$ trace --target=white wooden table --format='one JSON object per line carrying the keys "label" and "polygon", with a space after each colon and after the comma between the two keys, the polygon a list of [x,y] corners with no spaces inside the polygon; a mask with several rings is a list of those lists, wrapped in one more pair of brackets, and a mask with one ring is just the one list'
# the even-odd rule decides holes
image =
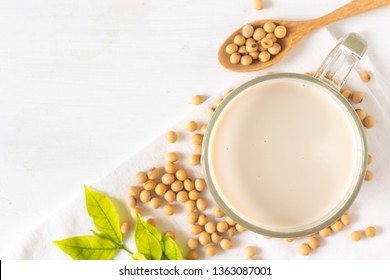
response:
{"label": "white wooden table", "polygon": [[[69,200],[83,184],[97,181],[191,109],[190,100],[194,93],[213,94],[241,74],[226,71],[217,63],[216,54],[219,45],[230,32],[246,22],[262,18],[302,20],[320,16],[348,2],[348,0],[334,0],[322,1],[300,0],[291,1],[273,0],[266,1],[266,9],[261,11],[252,10],[251,0],[171,0],[167,1],[139,0],[56,0],[0,0],[0,253],[62,204]],[[361,33],[369,43],[368,54],[384,77],[390,77],[390,41],[387,36],[390,26],[390,6],[331,25],[330,29],[340,35],[352,31]]]}

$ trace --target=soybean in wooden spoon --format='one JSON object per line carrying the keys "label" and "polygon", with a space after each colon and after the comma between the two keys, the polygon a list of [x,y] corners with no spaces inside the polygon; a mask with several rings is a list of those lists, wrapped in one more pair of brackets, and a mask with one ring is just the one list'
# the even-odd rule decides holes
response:
{"label": "soybean in wooden spoon", "polygon": [[245,66],[240,64],[232,64],[229,59],[230,55],[225,52],[226,47],[228,44],[233,42],[233,38],[238,34],[241,34],[242,27],[237,30],[226,39],[219,49],[218,58],[222,66],[230,70],[238,72],[248,72],[257,71],[268,67],[278,62],[289,53],[292,49],[304,36],[317,29],[330,23],[334,22],[377,8],[390,4],[390,0],[354,0],[339,8],[334,11],[323,16],[315,19],[303,21],[272,20],[259,20],[248,23],[254,27],[254,28],[262,26],[267,22],[271,21],[278,25],[284,25],[287,29],[287,35],[284,39],[279,39],[278,42],[282,47],[281,52],[274,56],[267,62],[262,62],[255,60],[249,65]]}

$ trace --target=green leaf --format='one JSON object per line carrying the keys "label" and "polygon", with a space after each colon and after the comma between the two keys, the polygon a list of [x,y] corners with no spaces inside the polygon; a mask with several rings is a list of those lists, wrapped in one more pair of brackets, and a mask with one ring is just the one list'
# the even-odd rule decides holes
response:
{"label": "green leaf", "polygon": [[112,237],[106,234],[100,233],[93,230],[90,230],[94,236],[104,239],[107,239],[111,241],[117,245],[119,245],[121,244],[117,244],[117,242],[116,241],[112,239]]}
{"label": "green leaf", "polygon": [[162,238],[161,233],[158,228],[144,221],[139,213],[137,213],[137,226],[139,225],[146,228],[144,229],[146,229],[154,236],[160,241]]}
{"label": "green leaf", "polygon": [[147,223],[142,219],[140,215],[137,215],[137,222],[135,232],[135,241],[138,252],[144,255],[147,259],[160,260],[162,255],[161,234],[159,230],[153,226]]}
{"label": "green leaf", "polygon": [[112,258],[118,250],[118,246],[113,242],[109,240],[98,237],[88,236],[80,236],[52,242],[60,248],[60,249],[71,257],[76,260],[108,260]]}
{"label": "green leaf", "polygon": [[114,241],[118,244],[122,244],[122,235],[120,229],[119,217],[116,209],[114,205],[110,199],[104,195],[90,189],[85,185],[86,206],[89,216],[93,219],[95,226],[101,233],[106,235],[110,237]]}
{"label": "green leaf", "polygon": [[135,260],[147,260],[145,256],[143,254],[139,253],[135,253],[132,255],[132,259]]}
{"label": "green leaf", "polygon": [[162,240],[163,250],[164,255],[170,260],[183,260],[183,257],[176,243],[172,238],[168,236],[164,236]]}

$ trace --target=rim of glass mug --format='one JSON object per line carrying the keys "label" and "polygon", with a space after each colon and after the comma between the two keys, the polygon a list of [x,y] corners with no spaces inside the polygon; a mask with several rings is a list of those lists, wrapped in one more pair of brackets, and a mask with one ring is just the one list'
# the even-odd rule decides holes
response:
{"label": "rim of glass mug", "polygon": [[[295,73],[281,73],[271,74],[259,77],[245,83],[234,90],[225,98],[215,111],[208,125],[204,136],[202,148],[202,166],[205,178],[210,191],[217,203],[227,215],[239,224],[248,229],[266,236],[282,238],[291,238],[309,235],[317,232],[337,221],[350,207],[359,193],[365,175],[367,164],[367,145],[365,135],[361,121],[351,104],[338,92],[342,86],[350,73],[365,51],[366,47],[365,41],[358,34],[352,33],[344,37],[336,46],[327,57],[313,76],[314,77]],[[329,213],[318,220],[306,225],[292,228],[285,231],[278,231],[256,225],[246,220],[237,213],[226,203],[213,182],[209,164],[209,147],[211,135],[218,118],[226,106],[240,93],[250,87],[259,83],[276,79],[285,79],[298,79],[325,88],[338,102],[347,116],[350,124],[355,132],[356,141],[360,144],[357,149],[358,157],[361,159],[359,168],[355,171],[353,184],[349,187],[348,191],[344,198]]]}

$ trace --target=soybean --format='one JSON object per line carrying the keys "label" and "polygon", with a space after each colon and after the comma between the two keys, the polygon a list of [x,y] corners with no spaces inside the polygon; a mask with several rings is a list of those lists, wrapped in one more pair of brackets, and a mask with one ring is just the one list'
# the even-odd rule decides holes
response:
{"label": "soybean", "polygon": [[189,161],[190,165],[195,166],[200,164],[200,156],[195,154],[194,154],[190,156]]}
{"label": "soybean", "polygon": [[235,227],[237,231],[241,233],[242,232],[247,231],[245,230],[247,229],[242,226],[238,224],[237,223]]}
{"label": "soybean", "polygon": [[225,232],[226,231],[227,231],[229,226],[228,225],[225,221],[220,221],[222,222],[218,222],[216,228],[217,231],[221,233]]}
{"label": "soybean", "polygon": [[327,237],[331,235],[332,230],[328,227],[325,228],[319,231],[319,235],[322,237]]}
{"label": "soybean", "polygon": [[[210,118],[212,116],[215,110],[216,109],[211,107],[207,109],[207,113],[209,116]],[[237,63],[241,60],[239,59]]]}
{"label": "soybean", "polygon": [[352,93],[351,101],[354,103],[361,103],[363,100],[363,93],[359,91],[356,91]]}
{"label": "soybean", "polygon": [[192,101],[193,105],[199,105],[203,103],[203,99],[202,96],[198,95],[196,95],[192,97]]}
{"label": "soybean", "polygon": [[231,43],[227,45],[225,50],[227,54],[232,54],[238,51],[238,45],[235,44],[235,43]]}
{"label": "soybean", "polygon": [[363,124],[366,128],[370,128],[374,127],[376,122],[374,118],[371,116],[369,115],[365,117],[362,122],[363,122]]}
{"label": "soybean", "polygon": [[361,80],[366,83],[370,81],[371,79],[371,73],[368,71],[362,71],[360,74]]}
{"label": "soybean", "polygon": [[181,203],[187,202],[188,200],[188,192],[186,191],[181,191],[179,192],[178,192],[176,196],[176,200]]}
{"label": "soybean", "polygon": [[258,47],[258,45],[256,41],[252,38],[251,38],[246,41],[246,49],[248,53],[252,52],[257,51]]}
{"label": "soybean", "polygon": [[230,227],[232,228],[229,228],[227,232],[228,232],[228,236],[231,237],[235,236],[237,233],[237,231],[235,227]]}
{"label": "soybean", "polygon": [[175,143],[176,142],[178,137],[177,138],[177,133],[174,131],[169,131],[168,133],[167,131],[166,138],[167,142],[171,143]]}
{"label": "soybean", "polygon": [[369,227],[368,226],[365,230],[365,233],[366,237],[371,238],[375,236],[376,236],[376,228],[372,226]]}
{"label": "soybean", "polygon": [[165,173],[161,178],[162,183],[166,185],[171,185],[174,181],[175,183],[175,176],[173,174],[169,173]]}
{"label": "soybean", "polygon": [[262,62],[266,62],[270,60],[271,56],[271,54],[267,51],[261,51],[259,55],[259,60]]}
{"label": "soybean", "polygon": [[207,245],[205,249],[205,252],[206,256],[215,256],[217,252],[217,247],[214,245]]}
{"label": "soybean", "polygon": [[339,232],[343,229],[343,225],[341,221],[337,221],[330,226],[333,231],[335,232]]}
{"label": "soybean", "polygon": [[202,145],[195,145],[194,151],[194,155],[199,155],[200,156],[202,152]]}
{"label": "soybean", "polygon": [[166,161],[172,163],[178,161],[179,157],[177,153],[173,152],[170,152],[166,154]]}
{"label": "soybean", "polygon": [[121,233],[124,234],[128,233],[130,229],[130,227],[131,227],[129,222],[125,221],[127,222],[123,222],[121,225],[121,229],[120,227],[121,231]]}
{"label": "soybean", "polygon": [[171,202],[175,201],[176,197],[176,193],[174,191],[170,190],[168,190],[164,195],[164,197],[167,202]]}
{"label": "soybean", "polygon": [[150,205],[152,209],[156,209],[160,207],[162,202],[161,203],[161,199],[157,197],[155,197],[150,200]]}
{"label": "soybean", "polygon": [[192,200],[188,200],[186,203],[186,207],[187,211],[194,211],[196,208],[196,202]]}
{"label": "soybean", "polygon": [[190,224],[195,224],[198,219],[199,215],[198,214],[194,212],[190,212],[187,216],[187,222]]}
{"label": "soybean", "polygon": [[350,235],[350,237],[352,241],[356,242],[360,240],[361,240],[362,236],[361,232],[359,231],[353,231]]}
{"label": "soybean", "polygon": [[214,208],[214,215],[217,217],[224,217],[225,215],[225,214],[221,208],[219,207],[221,206],[216,205]]}
{"label": "soybean", "polygon": [[174,234],[172,231],[171,231],[166,231],[164,234],[164,236],[167,236],[173,239],[174,241],[176,238],[175,232]]}
{"label": "soybean", "polygon": [[255,248],[251,246],[247,246],[246,248],[245,246],[245,252],[246,256],[251,257],[252,257],[252,258],[256,256],[256,250]]}
{"label": "soybean", "polygon": [[252,0],[252,4],[254,9],[257,10],[262,10],[264,7],[264,0]]}
{"label": "soybean", "polygon": [[160,170],[161,169],[157,168],[154,167],[150,169],[147,173],[147,175],[150,180],[154,180],[158,178],[160,175]]}
{"label": "soybean", "polygon": [[140,194],[140,201],[144,203],[149,202],[151,199],[151,195],[150,191],[146,190],[142,190]]}
{"label": "soybean", "polygon": [[275,33],[268,33],[266,36],[266,38],[268,38],[272,40],[274,44],[275,42],[276,44],[277,39],[275,35],[273,34]]}
{"label": "soybean", "polygon": [[193,250],[189,251],[186,258],[189,260],[198,260],[199,258],[199,254],[196,250]]}
{"label": "soybean", "polygon": [[266,37],[262,39],[261,42],[261,46],[262,46],[267,49],[273,46],[274,43],[272,39]]}
{"label": "soybean", "polygon": [[342,88],[341,93],[349,102],[351,100],[352,96],[352,91],[351,91],[348,89],[343,89]]}
{"label": "soybean", "polygon": [[250,55],[245,55],[241,57],[240,63],[245,66],[250,65],[252,63],[253,59]]}
{"label": "soybean", "polygon": [[245,44],[246,40],[246,38],[244,36],[240,35],[236,35],[233,40],[234,43],[238,46],[243,46]]}
{"label": "soybean", "polygon": [[274,43],[272,47],[268,48],[268,52],[272,55],[278,55],[276,54],[280,53],[281,49],[281,47],[279,43]]}
{"label": "soybean", "polygon": [[206,132],[207,126],[208,125],[203,124],[205,125],[202,125],[200,129],[200,133],[203,134]]}
{"label": "soybean", "polygon": [[184,188],[185,190],[190,191],[194,189],[195,188],[194,185],[193,181],[190,179],[185,179],[183,183]]}
{"label": "soybean", "polygon": [[136,179],[137,183],[141,184],[145,183],[148,179],[147,174],[144,172],[138,172],[136,176]]}
{"label": "soybean", "polygon": [[208,205],[206,200],[204,198],[200,198],[196,200],[196,206],[198,210],[202,211],[206,210]]}
{"label": "soybean", "polygon": [[155,188],[157,184],[155,180],[148,180],[144,185],[144,189],[150,191],[154,189],[155,189]]}
{"label": "soybean", "polygon": [[366,112],[364,110],[360,109],[357,109],[355,110],[357,114],[358,115],[360,120],[363,120],[366,116]]}
{"label": "soybean", "polygon": [[189,132],[193,132],[197,130],[198,126],[198,124],[194,121],[189,121],[187,124],[187,129]]}
{"label": "soybean", "polygon": [[319,247],[320,247],[320,243],[318,238],[314,237],[310,237],[308,241],[308,245],[309,245],[311,249],[315,249]]}
{"label": "soybean", "polygon": [[187,244],[188,248],[192,250],[196,249],[198,247],[198,243],[199,243],[197,239],[193,238],[189,238],[191,239],[188,239]]}
{"label": "soybean", "polygon": [[175,173],[178,169],[177,165],[174,163],[167,163],[164,168],[167,173],[171,173],[171,174]]}
{"label": "soybean", "polygon": [[208,217],[206,215],[202,214],[201,216],[200,214],[197,221],[200,226],[202,226],[206,225],[206,224],[208,221]]}
{"label": "soybean", "polygon": [[206,187],[206,183],[204,179],[198,179],[200,178],[196,179],[195,180],[195,184],[194,182],[195,188],[196,190],[200,192],[204,190]]}
{"label": "soybean", "polygon": [[213,243],[219,243],[223,238],[222,236],[215,232],[211,234],[211,239]]}
{"label": "soybean", "polygon": [[249,25],[245,25],[242,29],[242,34],[245,38],[249,38],[252,37],[252,36],[254,32],[254,30],[253,26],[248,24]]}
{"label": "soybean", "polygon": [[260,28],[256,28],[253,35],[253,39],[256,39],[254,40],[259,41],[264,38],[267,34],[263,28],[259,27]]}
{"label": "soybean", "polygon": [[253,51],[255,52],[250,52],[249,54],[252,58],[253,60],[257,60],[259,57],[259,53],[261,52],[257,51]]}
{"label": "soybean", "polygon": [[306,243],[304,243],[300,245],[299,248],[299,253],[303,256],[307,256],[309,255],[311,251],[311,247]]}
{"label": "soybean", "polygon": [[367,181],[371,181],[373,178],[373,173],[369,170],[367,170],[365,174],[364,180]]}
{"label": "soybean", "polygon": [[200,244],[202,245],[206,245],[210,243],[211,239],[211,238],[210,234],[204,231],[200,233],[198,239]]}
{"label": "soybean", "polygon": [[156,226],[156,223],[154,219],[150,218],[146,220],[147,223],[151,225]]}
{"label": "soybean", "polygon": [[183,182],[179,180],[174,181],[171,185],[171,190],[177,193],[178,192],[182,190],[183,188]]}
{"label": "soybean", "polygon": [[202,231],[202,227],[198,225],[194,224],[193,223],[190,227],[190,229],[191,233],[195,235],[199,235]]}
{"label": "soybean", "polygon": [[126,204],[131,208],[137,207],[136,206],[136,202],[137,204],[136,198],[133,196],[129,196],[126,201]]}
{"label": "soybean", "polygon": [[216,226],[214,222],[209,221],[209,223],[208,221],[205,225],[205,231],[209,233],[210,234],[214,233],[216,230]]}
{"label": "soybean", "polygon": [[180,170],[177,170],[176,174],[176,178],[181,181],[185,181],[188,177],[186,170],[182,169],[178,169]]}
{"label": "soybean", "polygon": [[367,160],[368,164],[371,164],[373,160],[372,156],[369,154],[368,153],[368,157]]}
{"label": "soybean", "polygon": [[274,31],[276,27],[275,23],[271,22],[266,22],[263,27],[264,29],[267,33],[271,33],[274,32]]}
{"label": "soybean", "polygon": [[351,219],[348,213],[346,213],[342,215],[340,219],[341,222],[345,225],[349,225],[351,221]]}
{"label": "soybean", "polygon": [[229,224],[227,225],[234,226],[236,225],[236,222],[232,219],[230,217],[226,216],[225,221]]}
{"label": "soybean", "polygon": [[188,195],[190,200],[192,200],[197,201],[200,197],[200,193],[198,191],[194,190],[190,191]]}
{"label": "soybean", "polygon": [[195,145],[201,145],[203,140],[203,135],[197,133],[193,135],[192,138],[192,143]]}
{"label": "soybean", "polygon": [[175,206],[171,204],[168,204],[164,206],[163,209],[165,215],[170,216],[174,214],[175,212]]}
{"label": "soybean", "polygon": [[155,189],[155,193],[160,196],[164,195],[165,194],[167,190],[167,186],[165,184],[161,183],[157,184],[157,185]]}
{"label": "soybean", "polygon": [[136,207],[131,208],[130,213],[133,218],[136,219],[138,213],[139,215],[140,213],[140,208],[136,206]]}
{"label": "soybean", "polygon": [[138,197],[142,189],[140,187],[134,186],[132,186],[128,188],[128,191],[129,195],[136,197]]}
{"label": "soybean", "polygon": [[236,53],[231,54],[229,60],[231,61],[229,62],[233,64],[237,64],[239,63],[241,59],[241,55],[240,54],[236,52]]}
{"label": "soybean", "polygon": [[276,27],[274,31],[274,34],[276,38],[280,39],[284,38],[287,34],[287,30],[285,26],[281,25],[280,25]]}
{"label": "soybean", "polygon": [[232,240],[228,239],[224,238],[226,239],[222,239],[220,243],[221,248],[224,250],[228,250],[232,248],[233,246],[233,244]]}

